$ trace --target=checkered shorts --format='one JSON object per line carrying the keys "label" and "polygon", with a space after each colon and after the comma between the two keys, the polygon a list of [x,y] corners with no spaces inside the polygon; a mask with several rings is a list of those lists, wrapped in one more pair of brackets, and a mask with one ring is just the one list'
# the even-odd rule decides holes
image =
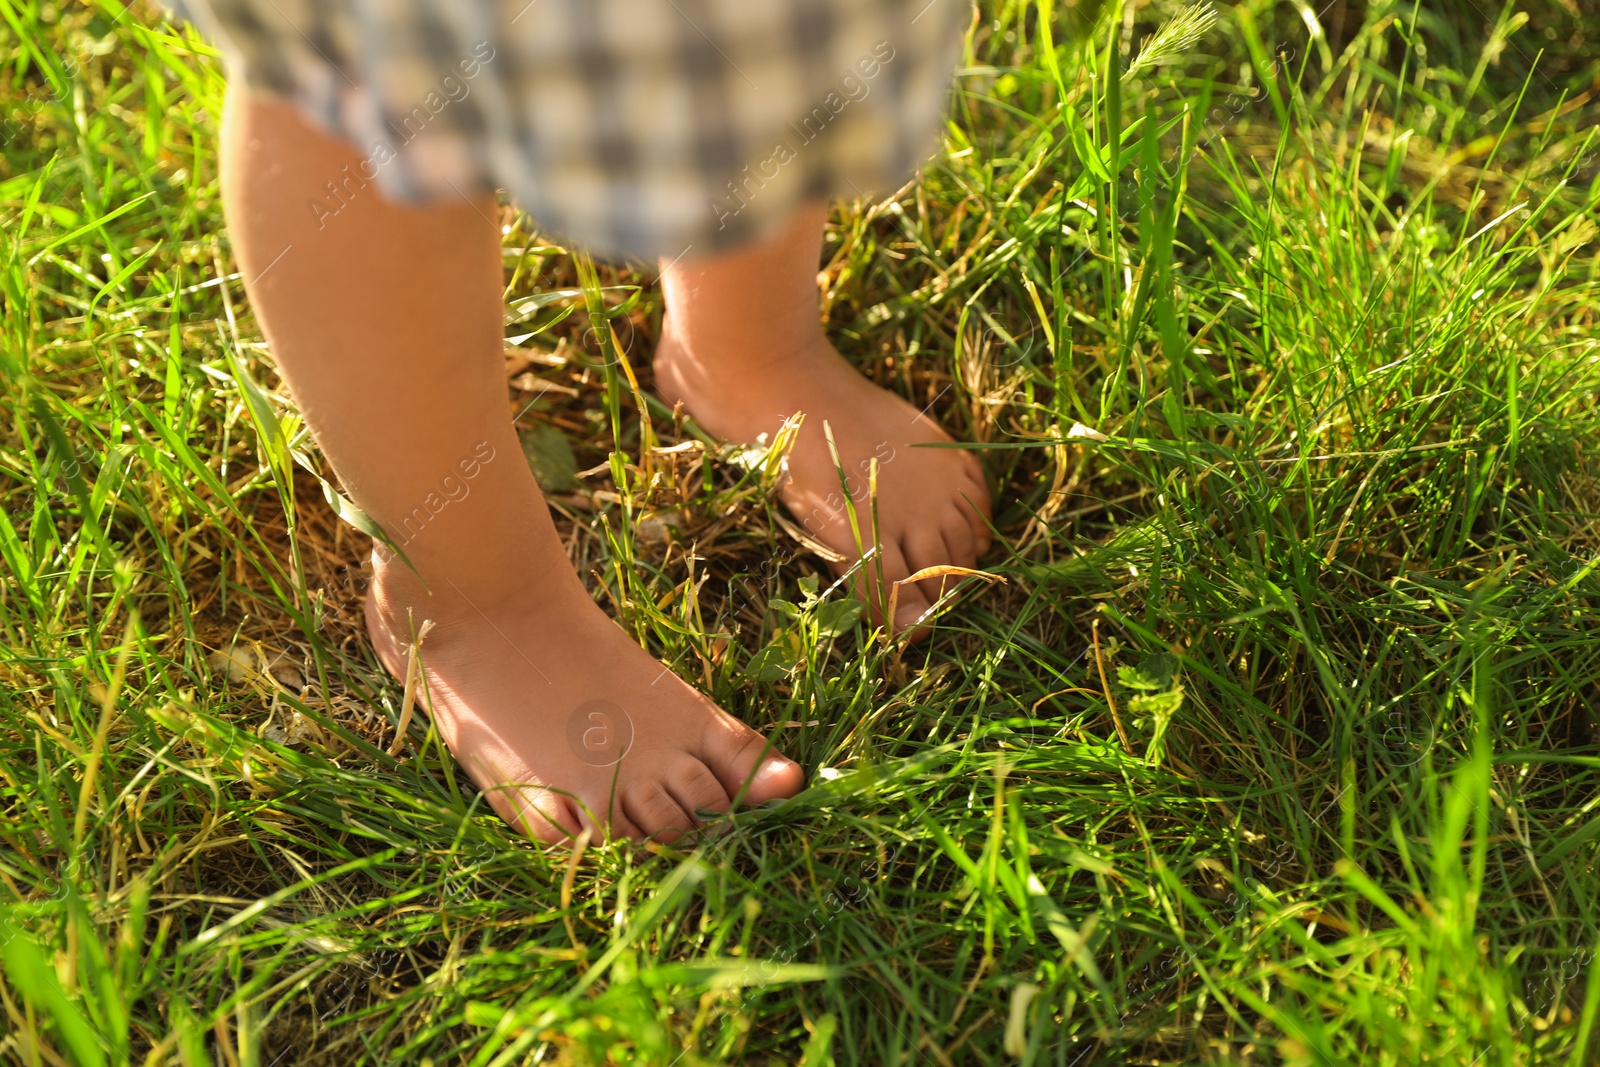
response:
{"label": "checkered shorts", "polygon": [[[804,199],[889,192],[905,181],[933,148],[970,0],[169,0],[174,9],[221,45],[233,74],[255,89],[288,98],[318,124],[349,140],[364,156],[352,173],[399,200],[418,202],[504,188],[544,227],[602,254],[645,257],[701,254],[728,248],[774,228]],[[347,176],[333,175],[324,209],[333,214]]]}

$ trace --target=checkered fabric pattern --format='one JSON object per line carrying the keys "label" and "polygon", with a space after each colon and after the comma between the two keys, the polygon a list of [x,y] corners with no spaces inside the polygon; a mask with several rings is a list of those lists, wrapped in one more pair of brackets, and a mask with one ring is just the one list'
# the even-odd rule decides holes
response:
{"label": "checkered fabric pattern", "polygon": [[395,199],[416,202],[504,188],[544,227],[604,255],[646,257],[706,254],[734,246],[775,228],[803,199],[887,192],[905,182],[933,147],[971,0],[170,0],[172,7],[220,45],[234,74],[255,89],[291,99],[316,123],[352,142],[365,157],[349,174],[331,175],[327,201],[309,210],[333,214],[358,184],[373,181]]}

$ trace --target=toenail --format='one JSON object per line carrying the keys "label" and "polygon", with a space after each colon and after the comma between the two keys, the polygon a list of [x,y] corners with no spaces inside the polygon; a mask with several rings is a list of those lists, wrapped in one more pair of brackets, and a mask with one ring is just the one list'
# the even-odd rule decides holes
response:
{"label": "toenail", "polygon": [[613,702],[598,699],[584,702],[577,706],[569,716],[566,732],[569,748],[574,756],[591,766],[602,767],[613,766],[623,758],[631,747],[634,735],[633,723],[627,712]]}
{"label": "toenail", "polygon": [[781,758],[771,758],[764,762],[752,779],[752,786],[760,784],[765,781],[781,774],[794,765],[791,761]]}

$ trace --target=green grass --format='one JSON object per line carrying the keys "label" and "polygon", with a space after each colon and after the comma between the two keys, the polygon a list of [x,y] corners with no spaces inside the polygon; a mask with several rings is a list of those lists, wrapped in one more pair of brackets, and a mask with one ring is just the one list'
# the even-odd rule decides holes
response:
{"label": "green grass", "polygon": [[1600,636],[1600,459],[1595,23],[1563,0],[1334,3],[1314,35],[1298,4],[1246,0],[1160,62],[1133,58],[1178,4],[1107,5],[1099,17],[1004,0],[976,18],[942,154],[893,202],[841,205],[827,242],[830,330],[846,355],[978,444],[999,497],[993,585],[968,582],[926,645],[901,650],[851,617],[779,523],[765,483],[724,450],[652,452],[695,434],[606,374],[591,322],[609,313],[619,348],[644,379],[661,305],[647,274],[583,265],[507,207],[507,301],[580,286],[507,329],[529,356],[507,387],[581,574],[629,633],[805,764],[814,786],[787,806],[735,816],[700,849],[590,847],[576,863],[512,839],[419,722],[401,759],[389,757],[400,691],[378,668],[358,627],[364,536],[335,517],[245,302],[218,204],[215,134],[223,81],[207,47],[145,9],[3,1],[0,392],[0,1060],[24,1064],[564,1063],[1047,1064],[1585,1064],[1597,1056]]}

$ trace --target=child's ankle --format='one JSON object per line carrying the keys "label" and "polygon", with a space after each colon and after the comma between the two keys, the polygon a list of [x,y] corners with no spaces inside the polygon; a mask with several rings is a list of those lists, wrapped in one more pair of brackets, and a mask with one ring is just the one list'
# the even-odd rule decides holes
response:
{"label": "child's ankle", "polygon": [[819,323],[799,333],[778,334],[771,331],[745,336],[741,332],[708,330],[689,337],[675,329],[669,320],[665,325],[654,355],[653,366],[658,389],[670,403],[682,399],[699,418],[708,412],[694,412],[696,404],[731,402],[772,387],[775,379],[783,380],[790,374],[807,375],[815,366],[814,355],[831,355],[833,351]]}
{"label": "child's ankle", "polygon": [[593,604],[564,559],[556,561],[548,575],[521,568],[499,574],[490,582],[468,571],[458,575],[431,573],[426,581],[397,557],[383,563],[374,555],[371,595],[377,618],[394,636],[402,638],[426,619],[447,633],[463,622],[473,623],[532,612],[559,625]]}

